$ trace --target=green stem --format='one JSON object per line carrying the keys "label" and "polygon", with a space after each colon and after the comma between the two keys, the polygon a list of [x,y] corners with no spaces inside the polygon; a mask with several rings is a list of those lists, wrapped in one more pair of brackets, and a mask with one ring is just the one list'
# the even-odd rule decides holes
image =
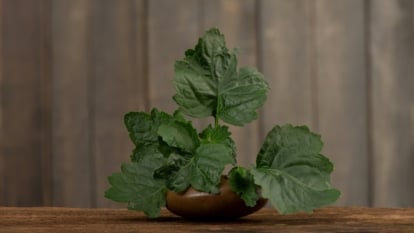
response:
{"label": "green stem", "polygon": [[218,127],[219,125],[219,120],[217,116],[214,116],[215,122],[215,127]]}

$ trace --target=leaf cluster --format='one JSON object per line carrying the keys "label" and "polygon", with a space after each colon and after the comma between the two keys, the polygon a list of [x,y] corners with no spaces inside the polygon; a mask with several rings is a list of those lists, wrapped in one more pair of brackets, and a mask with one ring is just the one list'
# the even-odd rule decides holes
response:
{"label": "leaf cluster", "polygon": [[[272,205],[281,213],[285,214],[311,210],[332,203],[339,198],[340,192],[330,187],[330,174],[333,169],[332,163],[321,152],[323,144],[320,136],[312,132],[305,126],[294,126],[290,125],[276,126],[269,132],[257,156],[256,166],[246,168],[236,165],[236,147],[227,126],[219,122],[238,126],[242,126],[256,119],[258,110],[265,101],[269,88],[262,74],[253,68],[242,68],[237,71],[237,62],[236,53],[227,49],[223,35],[214,27],[207,31],[194,48],[186,51],[183,59],[175,63],[175,73],[173,81],[176,92],[173,98],[179,107],[173,115],[154,109],[150,113],[142,112],[130,112],[125,115],[124,122],[135,148],[130,157],[132,162],[122,165],[121,172],[112,174],[108,179],[111,186],[105,193],[106,197],[114,201],[128,203],[128,209],[143,211],[150,218],[158,217],[162,206],[166,205],[166,191],[183,192],[190,186],[200,191],[216,194],[219,190],[220,179],[226,165],[232,165],[233,169],[228,174],[231,189],[243,199],[247,206],[254,206],[261,195],[269,199]],[[190,121],[186,120],[185,115],[196,118],[213,117],[214,123],[198,133]]]}

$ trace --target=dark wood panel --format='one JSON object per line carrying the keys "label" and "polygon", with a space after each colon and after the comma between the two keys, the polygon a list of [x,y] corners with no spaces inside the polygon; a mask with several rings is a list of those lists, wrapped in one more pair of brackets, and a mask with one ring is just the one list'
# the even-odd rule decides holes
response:
{"label": "dark wood panel", "polygon": [[[137,81],[136,91],[137,91],[136,99],[134,101],[135,104],[132,110],[137,111],[137,110],[142,111],[143,110],[150,111],[149,102],[149,95],[148,60],[148,45],[149,47],[148,36],[148,0],[132,0],[130,20],[133,22],[130,29],[131,37],[130,37],[132,45],[133,52],[133,60],[134,76]],[[127,110],[131,112],[131,109]]]}
{"label": "dark wood panel", "polygon": [[[204,0],[201,9],[203,18],[201,23],[201,27],[204,31],[212,27],[218,27],[226,37],[227,47],[231,49],[235,48],[239,48],[238,59],[239,67],[248,66],[257,68],[257,40],[256,36],[257,28],[256,2],[252,0],[230,0],[226,1],[214,0]],[[242,165],[247,165],[254,164],[256,155],[259,150],[259,122],[257,121],[242,127],[230,127],[232,134],[237,146],[237,155],[238,163]]]}
{"label": "dark wood panel", "polygon": [[352,208],[325,208],[318,210],[311,214],[307,213],[284,215],[279,215],[272,209],[265,209],[240,219],[225,221],[190,221],[174,216],[165,210],[161,211],[161,217],[157,220],[148,220],[143,214],[125,210],[95,209],[55,208],[0,208],[0,232],[14,233],[39,232],[60,232],[64,233],[81,232],[95,233],[106,232],[128,233],[134,232],[161,233],[165,232],[178,233],[219,232],[234,233],[268,233],[273,232],[296,233],[318,233],[322,232],[337,233],[356,233],[367,232],[386,233],[393,232],[404,233],[413,232],[414,224],[414,209],[392,209]]}
{"label": "dark wood panel", "polygon": [[[4,185],[6,181],[5,174],[5,162],[3,159],[3,143],[5,135],[2,132],[4,131],[3,124],[3,97],[2,93],[4,92],[3,84],[2,59],[0,58],[0,205],[6,205],[5,197],[7,196],[7,192],[6,191],[7,189],[5,185]],[[3,44],[2,40],[3,24],[3,20],[2,13],[0,15],[0,57],[3,53],[3,49],[2,51]],[[0,12],[3,12],[3,7],[2,9],[3,2],[4,1],[0,0]]]}
{"label": "dark wood panel", "polygon": [[318,95],[318,113],[319,131],[322,135],[325,143],[324,153],[331,158],[336,166],[333,175],[333,185],[343,190],[341,200],[336,204],[343,205],[368,205],[369,182],[368,169],[367,112],[368,106],[367,99],[366,45],[365,40],[364,4],[363,0],[342,1],[338,0],[332,1],[320,0],[316,1],[315,24],[316,52],[315,57],[316,61],[315,68],[317,77],[316,82],[316,90],[312,90]]}
{"label": "dark wood panel", "polygon": [[148,2],[148,18],[149,22],[148,39],[148,74],[149,106],[158,108],[170,112],[174,111],[178,107],[172,99],[172,97],[175,92],[173,87],[172,80],[174,73],[174,65],[175,61],[183,58],[185,50],[194,47],[201,33],[199,29],[199,5],[200,1],[188,0],[172,0],[168,1],[162,0],[152,0]]}
{"label": "dark wood panel", "polygon": [[370,22],[370,35],[372,70],[372,117],[374,172],[374,206],[414,206],[414,171],[413,167],[414,161],[414,54],[414,1],[388,1],[382,0],[380,1],[371,1]]}
{"label": "dark wood panel", "polygon": [[[93,36],[94,40],[93,47],[93,75],[95,94],[92,104],[94,109],[92,127],[94,137],[92,141],[95,171],[96,192],[94,195],[97,202],[97,207],[117,206],[111,201],[104,198],[104,192],[109,186],[106,178],[111,174],[120,170],[121,163],[128,162],[133,146],[129,139],[128,134],[124,126],[123,117],[126,112],[131,111],[145,110],[145,105],[143,101],[146,97],[144,92],[138,92],[144,88],[140,87],[146,75],[142,69],[145,59],[143,35],[145,35],[142,24],[146,23],[143,17],[144,9],[144,1],[107,1],[95,1]],[[138,28],[142,31],[134,31]]]}
{"label": "dark wood panel", "polygon": [[280,124],[291,123],[297,125],[301,125],[305,124],[310,126],[312,130],[318,130],[317,123],[315,100],[316,94],[313,89],[315,84],[314,63],[314,55],[313,46],[314,42],[313,33],[313,1],[308,1],[294,0],[290,1],[272,0],[261,0],[259,6],[260,15],[259,46],[260,66],[271,88],[268,98],[262,112],[262,137],[276,124]]}
{"label": "dark wood panel", "polygon": [[41,36],[42,43],[40,47],[41,51],[40,63],[40,67],[42,67],[42,74],[40,77],[40,91],[41,105],[38,107],[41,112],[41,146],[40,150],[41,156],[41,173],[42,187],[43,205],[50,206],[53,204],[53,166],[52,162],[53,158],[51,142],[52,138],[52,76],[51,72],[52,66],[52,41],[51,37],[52,33],[51,28],[51,0],[44,0],[41,4],[42,25],[39,32]]}
{"label": "dark wood panel", "polygon": [[91,160],[92,132],[90,117],[91,113],[90,102],[93,97],[93,85],[90,81],[90,59],[89,47],[94,41],[91,32],[91,1],[79,0],[71,1],[57,0],[52,2],[52,36],[53,42],[52,94],[53,102],[52,106],[53,116],[53,137],[51,142],[53,147],[53,205],[58,206],[89,207],[93,206],[92,194],[95,184],[90,170],[94,165]]}
{"label": "dark wood panel", "polygon": [[[6,182],[5,167],[6,166],[5,162],[6,162],[3,158],[3,156],[0,156],[0,184],[1,182],[0,189],[0,205],[3,206],[8,206],[12,204],[10,203],[6,200],[8,189],[6,186]],[[2,147],[0,143],[0,145],[0,150]],[[2,128],[1,130],[3,130]]]}
{"label": "dark wood panel", "polygon": [[48,49],[44,39],[47,32],[47,17],[48,11],[46,11],[47,1],[31,2],[17,0],[15,1],[2,1],[0,14],[1,20],[1,52],[0,57],[2,82],[1,87],[1,117],[2,127],[0,132],[2,141],[0,150],[0,154],[3,165],[0,172],[3,180],[0,184],[1,195],[0,205],[15,205],[24,206],[41,205],[44,201],[44,197],[49,195],[43,193],[44,184],[42,168],[46,158],[42,155],[44,139],[46,133],[43,121],[45,117],[42,111],[44,103],[44,95],[41,91],[48,91],[41,87],[48,74],[45,59]]}

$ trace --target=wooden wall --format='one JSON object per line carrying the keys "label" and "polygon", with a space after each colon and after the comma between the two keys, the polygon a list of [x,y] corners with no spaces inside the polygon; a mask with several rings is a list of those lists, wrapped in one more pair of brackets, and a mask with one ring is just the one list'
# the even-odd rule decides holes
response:
{"label": "wooden wall", "polygon": [[[253,163],[264,136],[274,125],[283,123],[306,124],[322,135],[325,143],[324,151],[336,165],[332,183],[344,192],[338,205],[356,205],[402,207],[414,206],[414,84],[414,1],[406,0],[312,0],[225,0],[41,0],[37,1],[15,0],[0,0],[0,205],[13,206],[34,206],[43,205],[85,207],[120,207],[103,198],[103,192],[108,187],[106,177],[119,169],[121,163],[128,160],[132,145],[123,126],[122,117],[128,111],[141,111],[156,107],[171,111],[176,107],[171,98],[173,91],[171,83],[174,61],[183,57],[184,50],[193,47],[198,37],[211,26],[218,26],[226,36],[229,47],[239,47],[240,65],[256,66],[265,76],[271,87],[268,101],[262,109],[260,119],[244,128],[231,127],[238,146],[238,160],[245,165]],[[200,127],[207,125],[209,120],[201,120],[196,123]]]}

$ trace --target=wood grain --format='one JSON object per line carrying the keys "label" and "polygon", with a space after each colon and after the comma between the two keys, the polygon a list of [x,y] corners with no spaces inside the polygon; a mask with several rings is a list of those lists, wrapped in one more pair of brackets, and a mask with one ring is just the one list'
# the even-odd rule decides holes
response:
{"label": "wood grain", "polygon": [[41,112],[40,132],[41,140],[40,155],[41,153],[41,172],[43,205],[50,206],[53,204],[53,161],[52,146],[51,144],[53,127],[52,122],[52,78],[52,60],[53,62],[52,53],[52,41],[51,37],[52,33],[51,12],[51,0],[43,0],[40,5],[41,17],[40,38],[42,42],[40,47],[41,55],[39,59],[41,69],[40,82],[40,98],[42,103],[39,107],[39,111]]}
{"label": "wood grain", "polygon": [[[4,100],[2,93],[4,93],[3,80],[2,63],[3,63],[1,57],[0,60],[0,184],[4,185],[0,185],[0,205],[7,205],[5,198],[7,195],[7,188],[4,184],[5,184],[5,162],[3,159],[3,143],[5,135],[4,136],[2,132],[4,131],[3,124],[3,98]],[[0,35],[3,31],[3,18],[1,13],[0,18]],[[0,36],[0,49],[0,54],[3,54],[3,48],[2,50],[3,45],[2,36]],[[3,12],[3,2],[4,1],[0,0],[0,12]]]}
{"label": "wood grain", "polygon": [[168,112],[172,112],[178,108],[172,98],[175,92],[173,88],[172,80],[174,73],[174,65],[175,61],[183,58],[185,50],[194,47],[199,36],[198,24],[199,20],[198,11],[198,5],[199,1],[187,0],[173,0],[169,1],[159,0],[148,1],[148,10],[149,14],[148,19],[148,72],[149,106],[158,108]]}
{"label": "wood grain", "polygon": [[[247,66],[254,67],[258,66],[256,37],[257,27],[256,5],[255,1],[249,0],[233,0],[227,1],[213,0],[204,0],[201,9],[203,18],[201,24],[201,29],[206,30],[212,27],[218,27],[224,35],[229,49],[237,48],[239,50],[238,57],[238,63],[239,67]],[[231,132],[237,147],[237,159],[239,164],[247,166],[255,163],[255,157],[259,150],[259,123],[257,120],[242,127],[230,127]]]}
{"label": "wood grain", "polygon": [[19,205],[24,206],[41,205],[44,201],[42,168],[43,168],[42,143],[46,132],[43,123],[44,118],[42,110],[44,105],[43,96],[41,85],[45,76],[47,76],[47,66],[44,62],[44,53],[48,51],[44,44],[45,29],[44,6],[47,1],[33,2],[18,1],[2,1],[0,14],[1,20],[1,52],[0,56],[1,76],[1,126],[0,137],[2,141],[0,150],[3,164],[0,173],[3,179],[0,185],[0,205]]}
{"label": "wood grain", "polygon": [[[136,8],[133,1],[114,1],[110,0],[102,1],[94,1],[93,37],[94,41],[92,46],[93,56],[92,74],[94,93],[90,108],[93,108],[93,118],[90,122],[93,136],[92,145],[93,166],[95,167],[93,176],[96,184],[96,189],[93,195],[96,202],[97,207],[108,206],[116,206],[114,203],[104,198],[104,191],[109,188],[107,177],[120,170],[120,165],[129,161],[129,157],[133,148],[123,121],[124,114],[129,111],[146,110],[142,100],[146,99],[145,93],[139,91],[139,87],[145,76],[142,70],[138,70],[135,66],[142,67],[141,63],[147,58],[142,58],[142,52],[136,49],[137,43],[142,43],[139,36],[145,33],[144,31],[135,32],[136,24],[144,24],[140,11],[136,12]],[[135,1],[136,4],[142,4],[144,1]]]}
{"label": "wood grain", "polygon": [[135,105],[132,110],[137,111],[150,110],[149,103],[149,93],[148,64],[148,43],[149,45],[148,36],[148,0],[133,0],[130,4],[131,8],[130,19],[132,21],[130,30],[131,30],[130,40],[133,52],[133,65],[134,74],[136,81],[137,95],[137,99],[134,100]]}
{"label": "wood grain", "polygon": [[414,162],[414,55],[414,7],[413,1],[372,1],[370,16],[371,27],[370,42],[372,69],[372,115],[374,174],[374,206],[414,206],[414,200],[414,170],[412,166]]}
{"label": "wood grain", "polygon": [[257,233],[266,232],[305,232],[309,233],[314,232],[376,232],[380,233],[387,232],[414,232],[414,209],[380,209],[358,208],[326,208],[318,210],[311,214],[278,215],[273,209],[264,209],[254,214],[238,220],[223,222],[191,222],[172,215],[166,211],[162,211],[162,215],[159,219],[149,220],[140,213],[125,210],[93,209],[47,208],[4,208],[0,209],[0,232],[14,233],[37,232],[60,232],[64,233],[75,232],[149,232],[154,233],[167,231],[173,233],[208,232],[253,232]]}
{"label": "wood grain", "polygon": [[[217,26],[225,33],[229,47],[240,47],[240,65],[256,66],[263,72],[271,87],[269,98],[261,113],[260,120],[243,128],[231,128],[239,148],[239,163],[245,165],[254,162],[256,153],[266,133],[276,124],[305,124],[322,135],[326,147],[324,151],[335,163],[333,182],[343,193],[340,205],[414,206],[414,173],[411,167],[414,162],[414,81],[413,77],[414,57],[414,3],[408,0],[378,1],[356,0],[345,1],[263,0],[183,0],[103,0],[42,0],[37,2],[20,0],[0,0],[0,205],[26,206],[43,205],[82,207],[113,207],[118,206],[102,198],[103,192],[108,186],[105,178],[111,173],[118,170],[121,162],[127,161],[132,146],[127,137],[122,121],[123,114],[129,111],[147,111],[154,106],[166,111],[176,110],[176,105],[171,98],[174,92],[172,82],[174,61],[183,57],[185,50],[192,47],[208,27]],[[211,119],[195,120],[195,125],[200,129],[211,123]]]}
{"label": "wood grain", "polygon": [[313,91],[313,47],[312,30],[313,26],[311,1],[301,1],[299,0],[287,1],[262,0],[260,6],[260,35],[258,43],[260,47],[261,64],[259,64],[271,88],[267,101],[263,108],[262,119],[262,137],[275,126],[273,125],[291,123],[297,125],[307,124],[314,130],[318,130],[316,118],[313,113],[317,110],[314,104],[315,93]]}
{"label": "wood grain", "polygon": [[316,90],[312,90],[317,94],[319,131],[323,137],[325,148],[323,152],[336,164],[332,179],[333,184],[343,191],[339,205],[367,205],[369,197],[369,188],[368,149],[368,129],[367,122],[368,112],[367,83],[366,46],[364,12],[364,2],[360,0],[346,1],[334,1],[318,0],[315,5],[315,33],[316,47],[315,52]]}
{"label": "wood grain", "polygon": [[78,0],[72,1],[59,0],[52,2],[52,43],[53,47],[52,90],[53,99],[52,108],[53,137],[51,141],[53,154],[53,206],[91,207],[93,202],[92,195],[94,188],[94,181],[92,180],[91,167],[94,166],[90,158],[91,148],[91,111],[89,103],[93,97],[91,90],[94,84],[90,82],[90,56],[89,52],[91,23],[91,1]]}

